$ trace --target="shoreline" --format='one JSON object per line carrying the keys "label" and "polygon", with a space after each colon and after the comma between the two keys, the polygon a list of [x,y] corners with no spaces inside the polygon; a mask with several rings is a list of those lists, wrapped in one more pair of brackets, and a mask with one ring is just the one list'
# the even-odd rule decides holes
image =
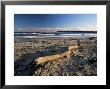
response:
{"label": "shoreline", "polygon": [[42,37],[34,36],[15,36],[15,39],[75,39],[73,40],[78,39],[84,39],[93,38],[97,38],[97,36],[47,36],[49,37],[45,36],[40,36]]}

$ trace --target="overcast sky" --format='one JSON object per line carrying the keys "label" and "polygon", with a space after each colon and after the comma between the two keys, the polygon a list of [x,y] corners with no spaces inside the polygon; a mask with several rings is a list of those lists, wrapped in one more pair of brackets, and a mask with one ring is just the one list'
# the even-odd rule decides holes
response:
{"label": "overcast sky", "polygon": [[15,14],[14,16],[14,20],[15,32],[40,32],[38,31],[43,32],[48,32],[46,31],[51,32],[49,31],[54,32],[60,30],[83,30],[96,31],[97,19],[97,15],[95,14]]}

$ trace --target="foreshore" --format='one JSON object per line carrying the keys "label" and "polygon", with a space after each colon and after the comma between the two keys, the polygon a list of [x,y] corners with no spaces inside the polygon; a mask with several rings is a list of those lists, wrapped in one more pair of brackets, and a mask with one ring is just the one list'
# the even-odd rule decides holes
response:
{"label": "foreshore", "polygon": [[[14,45],[14,71],[15,71],[14,75],[17,76],[96,76],[97,74],[97,39],[96,37],[88,38],[77,38],[65,37],[63,38],[15,38]],[[38,66],[35,62],[34,64],[35,59],[37,59],[40,57],[50,56],[67,52],[70,46],[78,46],[80,47],[76,49],[74,53],[70,55],[70,58],[65,57],[63,58],[59,58],[58,60],[50,61],[46,61],[46,62],[39,65]]]}

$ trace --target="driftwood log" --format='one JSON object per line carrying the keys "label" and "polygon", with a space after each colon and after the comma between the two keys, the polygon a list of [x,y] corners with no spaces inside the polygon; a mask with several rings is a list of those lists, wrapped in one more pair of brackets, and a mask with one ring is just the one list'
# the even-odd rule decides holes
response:
{"label": "driftwood log", "polygon": [[68,51],[63,53],[49,56],[40,57],[36,59],[35,59],[34,63],[39,64],[37,65],[42,64],[48,61],[52,61],[64,58],[70,58],[71,55],[74,54],[75,50],[80,46],[70,46],[68,49]]}

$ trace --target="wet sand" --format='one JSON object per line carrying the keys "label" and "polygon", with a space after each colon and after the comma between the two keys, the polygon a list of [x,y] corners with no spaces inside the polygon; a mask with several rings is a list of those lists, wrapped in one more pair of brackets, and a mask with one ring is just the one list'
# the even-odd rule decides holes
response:
{"label": "wet sand", "polygon": [[[14,71],[15,71],[14,75],[17,76],[96,76],[97,74],[97,38],[87,38],[83,39],[79,38],[78,39],[74,38],[30,38],[18,38],[20,39],[15,38],[14,57]],[[71,58],[61,58],[57,60],[52,61],[48,61],[42,64],[38,65],[35,62],[34,64],[35,59],[40,58],[38,57],[42,57],[49,56],[59,54],[66,52],[70,46],[77,46],[78,44],[79,48],[75,51],[76,52],[69,57]]]}

